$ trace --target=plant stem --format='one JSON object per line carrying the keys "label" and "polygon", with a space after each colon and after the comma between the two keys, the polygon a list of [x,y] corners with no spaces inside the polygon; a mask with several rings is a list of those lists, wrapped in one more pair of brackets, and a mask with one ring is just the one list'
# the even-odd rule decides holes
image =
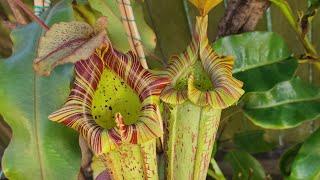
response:
{"label": "plant stem", "polygon": [[224,7],[227,8],[228,4],[227,0],[224,0]]}
{"label": "plant stem", "polygon": [[223,174],[218,165],[215,159],[213,157],[211,160],[211,164],[214,170],[214,173],[217,178],[216,179],[220,180],[224,180],[226,179]]}
{"label": "plant stem", "polygon": [[33,14],[31,10],[20,0],[11,0],[17,5],[28,15],[36,22],[45,30],[47,30],[45,31],[49,30],[49,28],[40,18]]}
{"label": "plant stem", "polygon": [[211,177],[217,180],[219,180],[219,179],[216,175],[214,171],[210,169],[208,169],[207,174]]}
{"label": "plant stem", "polygon": [[[278,7],[285,16],[292,27],[296,33],[306,52],[307,53],[312,56],[318,58],[319,58],[319,55],[313,45],[308,38],[308,35],[304,35],[301,28],[297,22],[295,20],[295,16],[294,18],[293,12],[290,6],[287,1],[279,0],[269,0],[273,3]],[[318,70],[320,70],[320,62],[315,63],[315,65]]]}
{"label": "plant stem", "polygon": [[308,53],[315,56],[318,56],[318,54],[311,42],[309,41],[308,36],[304,36],[304,38],[300,29],[301,28],[296,28],[296,31],[299,37],[299,38],[307,52]]}
{"label": "plant stem", "polygon": [[191,20],[189,9],[188,4],[188,0],[183,0],[184,11],[187,19],[189,29],[191,36],[193,33],[193,24]]}
{"label": "plant stem", "polygon": [[271,11],[270,7],[269,7],[266,12],[267,24],[267,30],[271,32],[273,28],[272,25],[272,20]]}

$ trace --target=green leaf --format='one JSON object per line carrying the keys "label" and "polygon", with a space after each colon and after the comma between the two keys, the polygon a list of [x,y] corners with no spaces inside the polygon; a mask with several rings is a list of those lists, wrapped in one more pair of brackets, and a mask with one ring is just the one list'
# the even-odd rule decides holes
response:
{"label": "green leaf", "polygon": [[320,6],[320,0],[308,0],[309,7],[312,6]]}
{"label": "green leaf", "polygon": [[288,149],[281,157],[279,165],[280,165],[280,170],[283,176],[289,176],[291,172],[291,169],[292,163],[298,152],[301,147],[302,143],[298,143],[300,144],[297,144]]}
{"label": "green leaf", "polygon": [[[121,50],[125,52],[131,49],[130,48],[126,33],[121,20],[121,15],[118,6],[117,1],[113,0],[88,0],[91,7],[99,12],[108,18],[108,24],[107,29],[109,37],[115,49]],[[145,23],[144,16],[142,6],[138,1],[131,1],[131,4],[137,25],[139,31],[141,36],[142,43],[147,50],[152,52],[155,47],[155,42],[156,37],[151,28]]]}
{"label": "green leaf", "polygon": [[[188,45],[191,38],[191,34],[188,25],[187,16],[184,10],[183,2],[181,1],[163,0],[159,1],[149,0],[144,0],[144,10],[148,24],[153,28],[157,36],[157,41],[156,54],[160,57],[166,62],[169,58],[169,57],[175,54],[181,53],[186,47]],[[195,22],[191,25],[193,26]]]}
{"label": "green leaf", "polygon": [[262,130],[254,130],[250,131],[246,131],[238,133],[235,134],[233,138],[234,142],[238,147],[240,149],[246,151],[250,153],[255,153],[266,152],[272,150],[275,146],[275,145],[265,141],[264,137],[263,136],[265,132]]}
{"label": "green leaf", "polygon": [[297,155],[292,164],[291,173],[288,179],[293,180],[301,180],[312,179],[317,180],[315,179],[320,179],[320,129],[319,129],[311,135],[303,144],[300,149]]}
{"label": "green leaf", "polygon": [[233,180],[248,180],[246,179],[255,180],[259,180],[266,179],[266,175],[263,168],[259,162],[252,156],[248,153],[243,151],[231,151],[226,154],[225,159],[227,161],[231,164],[233,171]]}
{"label": "green leaf", "polygon": [[295,18],[294,14],[289,4],[286,0],[269,0],[280,9],[287,19],[287,20],[291,26],[295,29],[299,28],[298,27],[297,22]]}
{"label": "green leaf", "polygon": [[[39,39],[43,31],[37,24],[33,23],[24,27],[16,29],[12,32],[11,36],[14,43],[14,53],[10,58],[0,61],[0,113],[12,129],[13,133],[12,140],[5,152],[2,164],[5,175],[10,179],[46,179],[50,180],[63,179],[76,179],[79,170],[80,162],[80,154],[78,148],[78,138],[75,132],[56,123],[49,121],[47,117],[63,103],[68,95],[69,91],[69,85],[73,70],[71,66],[64,66],[54,71],[50,77],[39,77],[35,75],[32,66],[33,61],[36,56],[36,50]],[[73,14],[72,9],[70,4],[63,1],[55,5],[46,17],[46,24],[51,25],[60,21],[68,21],[72,20]]]}
{"label": "green leaf", "polygon": [[213,45],[214,48],[217,53],[223,55],[231,55],[235,57],[235,64],[233,70],[234,76],[238,79],[244,82],[244,88],[246,92],[253,91],[264,91],[269,89],[279,82],[290,79],[295,71],[298,62],[293,58],[291,58],[291,53],[282,38],[277,34],[270,32],[250,32],[237,35],[233,35],[222,38],[216,41]]}
{"label": "green leaf", "polygon": [[246,117],[250,119],[253,123],[264,128],[277,129],[282,129],[291,128],[297,126],[306,121],[313,120],[320,116],[320,89],[312,86],[304,82],[298,78],[294,78],[291,80],[282,82],[278,84],[274,87],[268,91],[262,92],[257,92],[247,93],[243,100],[243,107]]}

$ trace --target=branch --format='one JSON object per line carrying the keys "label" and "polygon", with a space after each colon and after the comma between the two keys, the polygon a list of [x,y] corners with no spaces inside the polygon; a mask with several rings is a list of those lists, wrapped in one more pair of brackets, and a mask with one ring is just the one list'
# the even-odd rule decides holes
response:
{"label": "branch", "polygon": [[265,0],[229,0],[228,5],[226,9],[224,17],[220,20],[218,27],[218,34],[216,38],[217,39],[221,37],[233,34],[241,33],[242,32],[253,31],[258,22],[263,15],[265,11],[266,11],[270,4],[269,1]]}
{"label": "branch", "polygon": [[15,1],[9,0],[7,0],[7,4],[8,3],[13,14],[15,18],[18,23],[24,25],[28,23],[28,21],[27,20],[16,6],[17,5],[13,2]]}
{"label": "branch", "polygon": [[17,5],[28,15],[36,22],[45,30],[47,30],[45,31],[49,30],[49,28],[40,18],[33,14],[33,12],[20,0],[10,0],[13,2]]}

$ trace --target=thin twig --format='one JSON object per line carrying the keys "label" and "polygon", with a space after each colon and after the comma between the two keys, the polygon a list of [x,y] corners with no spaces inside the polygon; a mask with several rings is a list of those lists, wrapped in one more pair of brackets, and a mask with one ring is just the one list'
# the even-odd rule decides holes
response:
{"label": "thin twig", "polygon": [[135,19],[131,5],[130,0],[117,0],[119,9],[121,14],[121,18],[122,22],[127,34],[129,43],[131,47],[135,52],[138,56],[143,67],[147,69],[148,69],[148,65],[147,64],[145,55],[139,31],[138,30],[135,20]]}
{"label": "thin twig", "polygon": [[15,18],[18,23],[24,25],[28,23],[28,21],[27,20],[16,6],[16,4],[11,0],[7,0],[7,4],[8,3],[11,10],[12,11]]}
{"label": "thin twig", "polygon": [[47,30],[45,31],[49,30],[49,28],[40,18],[33,14],[33,12],[20,0],[11,0],[17,5],[28,15],[36,22],[45,30]]}

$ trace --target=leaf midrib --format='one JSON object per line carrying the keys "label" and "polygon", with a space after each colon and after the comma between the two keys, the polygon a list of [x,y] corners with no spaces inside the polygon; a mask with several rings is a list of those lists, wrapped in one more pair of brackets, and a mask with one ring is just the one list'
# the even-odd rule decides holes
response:
{"label": "leaf midrib", "polygon": [[35,137],[35,141],[37,148],[37,154],[39,159],[40,177],[44,180],[45,174],[45,172],[43,166],[43,160],[41,150],[39,134],[40,136],[39,127],[38,120],[39,122],[38,107],[38,99],[37,92],[38,94],[37,78],[34,72],[33,73],[33,94],[34,98],[33,102],[34,114],[34,122],[35,126],[34,127]]}
{"label": "leaf midrib", "polygon": [[271,108],[280,106],[288,104],[301,103],[299,102],[315,101],[320,100],[320,95],[317,96],[309,98],[301,98],[293,100],[291,100],[281,101],[281,102],[268,105],[257,106],[253,107],[254,106],[249,107],[251,106],[244,107],[244,109],[260,109]]}
{"label": "leaf midrib", "polygon": [[233,70],[233,74],[235,74],[250,70],[261,67],[273,64],[282,62],[283,61],[290,60],[294,61],[295,59],[291,57],[286,57],[288,58],[283,58],[270,61],[266,61],[263,63],[256,64],[252,65],[248,65],[244,66],[247,68],[241,68],[241,67],[238,69]]}

